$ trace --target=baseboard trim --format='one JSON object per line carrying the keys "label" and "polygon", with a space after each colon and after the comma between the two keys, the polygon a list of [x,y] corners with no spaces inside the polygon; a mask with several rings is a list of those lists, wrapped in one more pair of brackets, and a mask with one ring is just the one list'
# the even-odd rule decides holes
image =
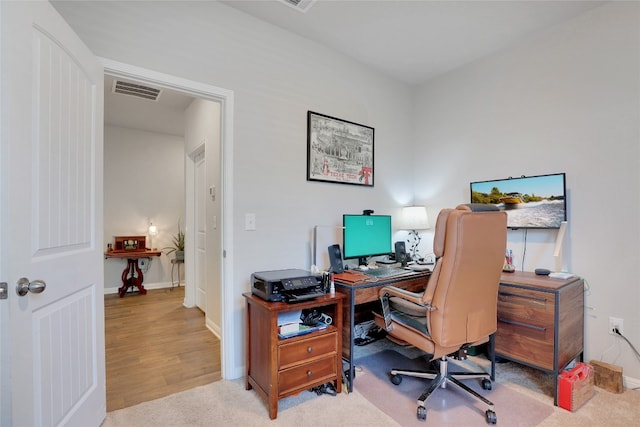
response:
{"label": "baseboard trim", "polygon": [[[172,282],[158,282],[156,283],[144,283],[144,288],[148,290],[168,288],[172,287]],[[119,293],[119,287],[111,287],[107,288],[104,288],[104,295],[115,294]],[[131,289],[135,289],[131,287],[128,293],[133,292]]]}
{"label": "baseboard trim", "polygon": [[623,376],[623,385],[625,389],[635,389],[640,388],[640,379],[635,378],[627,376]]}

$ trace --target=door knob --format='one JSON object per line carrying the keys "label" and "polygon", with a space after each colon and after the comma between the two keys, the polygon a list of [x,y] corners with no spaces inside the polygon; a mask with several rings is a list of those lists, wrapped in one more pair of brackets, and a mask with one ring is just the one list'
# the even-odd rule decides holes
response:
{"label": "door knob", "polygon": [[40,293],[44,291],[46,287],[46,283],[42,280],[35,280],[30,282],[29,279],[23,277],[23,278],[19,279],[16,287],[16,291],[19,296],[25,296],[29,291],[36,294]]}

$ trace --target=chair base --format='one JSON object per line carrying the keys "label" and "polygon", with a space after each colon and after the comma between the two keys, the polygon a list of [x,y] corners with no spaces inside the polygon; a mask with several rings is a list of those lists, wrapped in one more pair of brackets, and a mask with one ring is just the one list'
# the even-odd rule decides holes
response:
{"label": "chair base", "polygon": [[487,373],[467,372],[448,372],[448,357],[443,357],[439,362],[439,372],[435,371],[420,371],[396,369],[392,369],[390,372],[392,383],[396,385],[400,384],[403,376],[410,376],[432,380],[429,386],[417,400],[417,418],[421,420],[426,420],[426,414],[425,401],[439,388],[446,388],[449,384],[454,385],[461,390],[466,392],[480,402],[486,405],[485,417],[488,424],[496,424],[497,418],[493,408],[494,404],[486,398],[460,381],[462,380],[473,379],[482,379],[482,385],[483,389],[488,390],[492,389],[491,382],[491,375]]}

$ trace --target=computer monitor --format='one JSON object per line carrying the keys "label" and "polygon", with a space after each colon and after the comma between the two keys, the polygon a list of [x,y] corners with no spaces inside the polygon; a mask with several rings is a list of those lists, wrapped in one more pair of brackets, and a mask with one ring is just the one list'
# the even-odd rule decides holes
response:
{"label": "computer monitor", "polygon": [[353,259],[358,258],[360,265],[367,264],[368,258],[375,256],[388,255],[392,253],[392,228],[390,215],[373,215],[351,214],[343,214],[343,255],[344,259]]}

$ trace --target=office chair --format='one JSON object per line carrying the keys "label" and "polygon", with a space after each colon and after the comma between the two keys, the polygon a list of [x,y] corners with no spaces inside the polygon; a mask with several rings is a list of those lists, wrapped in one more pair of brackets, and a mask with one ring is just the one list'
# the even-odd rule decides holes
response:
{"label": "office chair", "polygon": [[[497,328],[497,299],[500,276],[505,257],[507,226],[506,212],[488,211],[486,207],[471,204],[441,211],[437,219],[434,238],[434,253],[437,259],[435,267],[424,292],[416,293],[390,286],[383,287],[379,292],[383,310],[375,316],[376,324],[388,332],[387,337],[397,343],[410,344],[424,351],[430,363],[437,366],[437,370],[424,372],[395,369],[390,370],[392,384],[399,385],[403,375],[431,379],[430,385],[418,399],[417,416],[421,421],[426,419],[425,402],[437,388],[453,384],[486,405],[485,417],[488,424],[496,424],[497,418],[491,402],[461,382],[462,379],[480,378],[483,389],[491,390],[491,382],[495,377],[494,334]],[[466,359],[468,348],[488,342],[490,347],[491,373],[449,372],[449,358]]]}

